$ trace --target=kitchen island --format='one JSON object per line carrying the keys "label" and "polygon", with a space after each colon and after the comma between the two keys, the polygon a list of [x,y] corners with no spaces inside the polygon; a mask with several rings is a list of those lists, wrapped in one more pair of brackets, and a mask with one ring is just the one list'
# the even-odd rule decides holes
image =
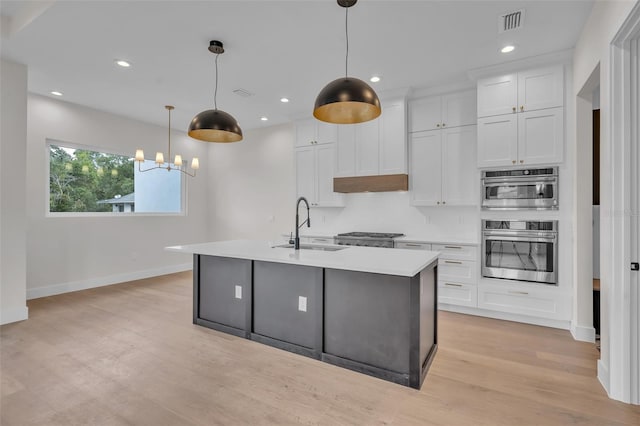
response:
{"label": "kitchen island", "polygon": [[276,246],[266,241],[236,240],[170,247],[166,250],[193,253],[193,323],[273,346],[397,383],[419,389],[437,350],[437,252],[363,247],[303,245],[299,251],[286,246]]}

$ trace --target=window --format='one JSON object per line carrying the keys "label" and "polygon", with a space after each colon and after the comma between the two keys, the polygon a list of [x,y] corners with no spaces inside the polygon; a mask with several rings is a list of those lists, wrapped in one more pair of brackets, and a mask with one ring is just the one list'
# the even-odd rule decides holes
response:
{"label": "window", "polygon": [[[140,172],[132,157],[87,149],[55,141],[47,141],[49,160],[49,213],[111,213],[115,214],[128,213],[182,213],[182,174],[178,172],[173,173],[159,168],[148,172]],[[155,163],[147,159],[142,165],[143,170],[153,167]]]}

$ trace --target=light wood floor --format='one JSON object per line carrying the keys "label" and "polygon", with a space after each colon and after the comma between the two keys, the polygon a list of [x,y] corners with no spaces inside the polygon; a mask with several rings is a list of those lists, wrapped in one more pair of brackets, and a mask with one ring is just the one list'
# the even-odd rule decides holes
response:
{"label": "light wood floor", "polygon": [[640,408],[609,400],[596,379],[597,352],[593,344],[575,342],[565,331],[443,312],[439,316],[440,349],[420,392],[236,337],[191,325],[191,273],[183,273],[29,301],[30,320],[1,327],[1,425],[251,425],[262,424],[385,425],[640,425]]}

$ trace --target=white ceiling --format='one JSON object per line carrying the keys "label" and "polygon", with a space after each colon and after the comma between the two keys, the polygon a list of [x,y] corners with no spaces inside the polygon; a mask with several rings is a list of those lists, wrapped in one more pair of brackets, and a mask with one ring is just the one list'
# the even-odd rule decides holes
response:
{"label": "white ceiling", "polygon": [[[3,1],[0,6],[3,17],[1,57],[29,65],[29,92],[50,96],[49,91],[58,90],[64,93],[63,100],[161,125],[166,125],[165,104],[176,105],[172,122],[175,129],[186,130],[192,117],[199,112],[213,107],[214,56],[207,49],[210,40],[217,39],[224,43],[226,51],[219,59],[218,107],[236,117],[244,130],[282,123],[304,114],[310,116],[316,95],[324,85],[344,73],[344,11],[334,0],[262,1]],[[372,85],[378,93],[401,88],[416,89],[466,81],[468,70],[574,47],[593,4],[593,0],[515,1],[386,1],[362,0],[349,10],[349,74],[367,80],[373,74],[382,75],[382,81]],[[525,8],[525,21],[522,30],[498,34],[498,15]],[[516,43],[518,49],[508,56],[498,52],[505,43]],[[116,58],[131,61],[131,69],[122,69],[113,65]],[[231,92],[239,87],[247,90],[255,96],[243,98]],[[284,95],[292,100],[287,105],[278,101]],[[269,117],[269,122],[259,121],[262,115]]]}

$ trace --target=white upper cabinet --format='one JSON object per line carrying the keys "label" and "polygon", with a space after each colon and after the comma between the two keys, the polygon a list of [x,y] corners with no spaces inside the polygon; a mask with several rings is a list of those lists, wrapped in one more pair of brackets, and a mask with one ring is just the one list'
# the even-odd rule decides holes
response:
{"label": "white upper cabinet", "polygon": [[518,111],[523,112],[563,106],[563,91],[564,87],[563,66],[557,66],[527,71],[518,73]]}
{"label": "white upper cabinet", "polygon": [[478,201],[477,191],[478,173],[476,166],[476,126],[462,126],[453,128],[423,132],[412,133],[410,137],[410,157],[411,161],[410,186],[412,204],[422,206],[476,205]]}
{"label": "white upper cabinet", "polygon": [[512,113],[516,113],[516,106],[518,102],[517,93],[517,74],[508,74],[501,76],[479,80],[477,84],[477,117],[484,117]]}
{"label": "white upper cabinet", "polygon": [[296,123],[296,147],[330,143],[335,143],[337,140],[337,125],[323,122],[313,118],[309,119],[301,120]]}
{"label": "white upper cabinet", "polygon": [[335,177],[365,176],[391,174],[402,174],[407,173],[407,164],[405,103],[404,99],[382,101],[382,114],[379,118],[363,123],[338,125],[337,132],[337,164]]}
{"label": "white upper cabinet", "polygon": [[404,99],[400,99],[385,103],[384,116],[380,123],[379,165],[379,175],[396,174],[403,174],[407,173],[406,113],[406,104]]}
{"label": "white upper cabinet", "polygon": [[563,65],[531,70],[478,80],[477,117],[485,117],[506,114],[520,113],[529,111],[563,106],[564,92],[564,72]]}
{"label": "white upper cabinet", "polygon": [[563,162],[564,138],[564,67],[561,65],[536,69],[478,81],[478,152],[477,167],[525,166],[558,163]]}
{"label": "white upper cabinet", "polygon": [[435,96],[411,100],[409,108],[410,112],[409,117],[410,132],[424,131],[452,127],[476,124],[476,90],[470,90],[439,96]]}
{"label": "white upper cabinet", "polygon": [[305,196],[312,207],[337,207],[344,206],[344,198],[342,194],[333,192],[333,178],[336,158],[335,157],[335,144],[320,144],[322,145],[301,147],[295,149],[296,185],[296,197]]}

